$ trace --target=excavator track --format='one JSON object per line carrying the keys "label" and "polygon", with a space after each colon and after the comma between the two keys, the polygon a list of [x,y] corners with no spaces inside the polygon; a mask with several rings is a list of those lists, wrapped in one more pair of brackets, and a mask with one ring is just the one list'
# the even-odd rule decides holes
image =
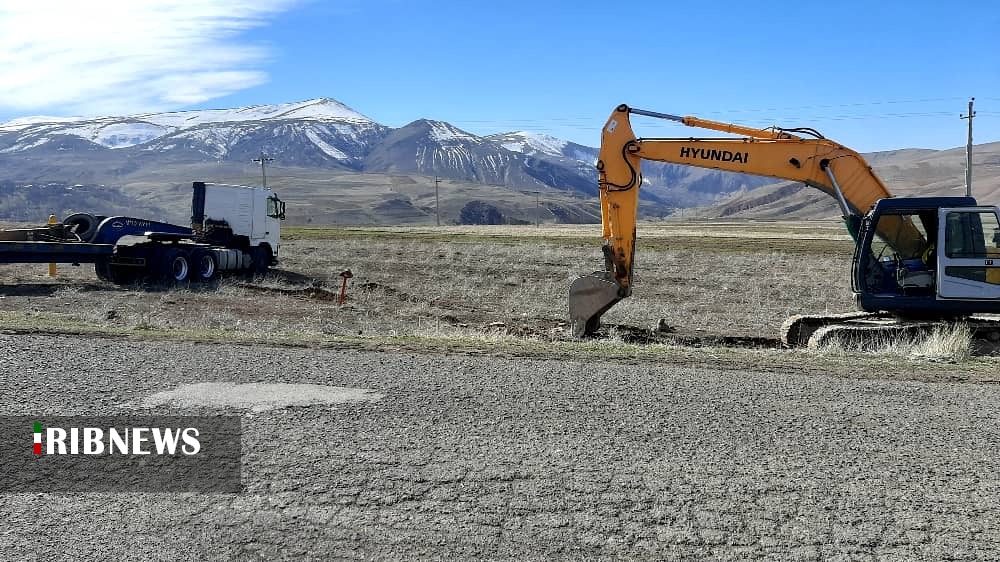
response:
{"label": "excavator track", "polygon": [[798,316],[790,318],[783,325],[782,342],[789,347],[805,347],[816,349],[835,343],[851,349],[876,349],[888,342],[926,337],[936,329],[956,324],[967,327],[972,335],[972,354],[981,355],[1000,354],[1000,318],[982,317],[972,317],[957,321],[936,321],[906,320],[883,314],[856,312],[826,316]]}
{"label": "excavator track", "polygon": [[783,344],[788,347],[806,347],[811,337],[816,331],[828,326],[840,324],[857,320],[873,320],[881,317],[877,314],[866,312],[851,312],[831,315],[797,315],[786,319],[781,328],[781,339]]}

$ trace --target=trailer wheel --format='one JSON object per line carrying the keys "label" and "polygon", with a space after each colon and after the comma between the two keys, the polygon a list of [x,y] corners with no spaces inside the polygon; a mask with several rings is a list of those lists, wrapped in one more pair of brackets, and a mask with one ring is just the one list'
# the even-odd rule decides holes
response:
{"label": "trailer wheel", "polygon": [[198,251],[193,254],[193,260],[195,269],[194,274],[197,280],[204,283],[210,282],[216,277],[218,270],[218,266],[216,258],[212,251]]}
{"label": "trailer wheel", "polygon": [[189,255],[181,249],[175,248],[171,248],[166,251],[164,255],[162,272],[164,280],[173,284],[180,284],[187,281],[191,272],[190,259]]}

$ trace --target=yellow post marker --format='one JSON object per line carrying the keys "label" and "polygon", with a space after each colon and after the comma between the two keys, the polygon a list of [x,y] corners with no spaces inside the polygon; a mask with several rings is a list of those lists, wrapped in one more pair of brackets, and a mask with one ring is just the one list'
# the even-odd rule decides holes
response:
{"label": "yellow post marker", "polygon": [[[49,263],[48,268],[48,275],[51,277],[56,277],[57,273],[56,263]],[[50,215],[48,219],[48,224],[52,225],[60,223],[55,215]]]}

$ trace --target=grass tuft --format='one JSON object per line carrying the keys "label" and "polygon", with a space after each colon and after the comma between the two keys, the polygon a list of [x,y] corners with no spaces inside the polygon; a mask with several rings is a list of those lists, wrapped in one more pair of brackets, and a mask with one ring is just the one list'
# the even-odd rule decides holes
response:
{"label": "grass tuft", "polygon": [[968,326],[960,323],[955,323],[947,326],[937,327],[929,336],[915,344],[911,353],[912,357],[957,362],[967,361],[972,355],[972,333]]}
{"label": "grass tuft", "polygon": [[851,355],[859,352],[921,360],[959,363],[969,360],[972,355],[972,333],[967,325],[960,323],[936,326],[930,333],[918,336],[892,336],[880,334],[867,340],[860,345],[855,341],[846,341],[839,338],[833,338],[820,349],[825,353],[840,355]]}

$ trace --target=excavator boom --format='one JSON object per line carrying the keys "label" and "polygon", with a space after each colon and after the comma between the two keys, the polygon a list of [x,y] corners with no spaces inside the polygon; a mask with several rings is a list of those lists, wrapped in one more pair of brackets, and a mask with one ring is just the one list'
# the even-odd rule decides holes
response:
{"label": "excavator boom", "polygon": [[[860,154],[821,136],[811,129],[760,129],[690,117],[683,117],[630,108],[623,104],[615,109],[602,130],[598,169],[606,270],[578,278],[570,287],[569,306],[574,335],[578,337],[597,330],[601,315],[631,293],[639,189],[641,185],[641,161],[648,160],[695,166],[803,182],[832,196],[837,200],[852,235],[856,236],[862,214],[878,200],[892,195]],[[743,138],[636,138],[630,122],[631,113],[680,122],[690,126],[734,134]],[[905,216],[880,222],[879,234],[894,251],[910,256],[927,243],[922,234]],[[801,136],[793,133],[803,132],[811,136]]]}

